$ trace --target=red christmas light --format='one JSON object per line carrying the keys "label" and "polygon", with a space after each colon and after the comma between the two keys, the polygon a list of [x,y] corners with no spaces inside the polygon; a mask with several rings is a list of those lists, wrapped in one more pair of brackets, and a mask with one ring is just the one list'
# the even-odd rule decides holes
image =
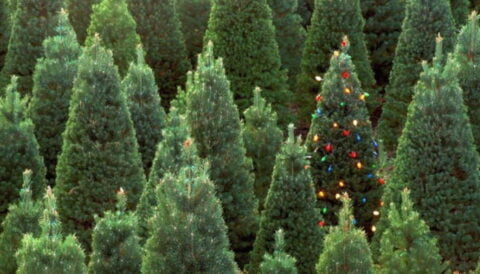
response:
{"label": "red christmas light", "polygon": [[346,71],[342,73],[342,78],[347,79],[350,77],[350,73],[347,71]]}
{"label": "red christmas light", "polygon": [[329,143],[330,144],[325,145],[325,146],[324,148],[327,153],[329,153],[333,151],[333,145]]}
{"label": "red christmas light", "polygon": [[320,227],[324,227],[326,225],[325,221],[319,221],[318,224]]}
{"label": "red christmas light", "polygon": [[344,137],[348,137],[349,136],[351,132],[348,130],[344,130],[343,129],[342,134]]}
{"label": "red christmas light", "polygon": [[378,181],[378,183],[382,185],[385,184],[385,179],[381,178],[379,178]]}
{"label": "red christmas light", "polygon": [[348,153],[349,157],[354,159],[358,157],[358,153],[354,151]]}
{"label": "red christmas light", "polygon": [[347,40],[346,42],[345,40],[341,42],[341,46],[344,47],[346,47],[348,45]]}
{"label": "red christmas light", "polygon": [[318,102],[322,101],[323,97],[321,95],[317,95],[315,98],[316,102]]}

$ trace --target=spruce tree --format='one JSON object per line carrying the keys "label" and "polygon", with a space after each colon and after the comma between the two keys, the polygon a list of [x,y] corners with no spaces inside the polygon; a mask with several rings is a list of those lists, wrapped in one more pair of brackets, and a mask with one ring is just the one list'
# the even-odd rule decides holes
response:
{"label": "spruce tree", "polygon": [[165,125],[166,114],[161,104],[161,100],[158,94],[158,88],[156,85],[153,72],[149,66],[145,63],[144,53],[140,45],[137,48],[137,63],[131,63],[128,73],[122,82],[122,91],[126,98],[129,109],[134,126],[145,173],[148,174],[154,157],[157,145],[162,140],[162,129]]}
{"label": "spruce tree", "polygon": [[43,156],[47,169],[47,178],[52,185],[55,179],[55,170],[57,161],[57,157],[61,150],[62,144],[62,136],[68,116],[68,111],[73,81],[77,71],[77,64],[79,56],[81,53],[81,48],[77,41],[76,35],[72,27],[69,22],[68,15],[63,9],[58,18],[58,23],[55,36],[49,37],[43,43],[45,58],[38,60],[33,77],[34,86],[32,91],[33,95],[28,108],[28,115],[36,126],[34,130],[40,146],[40,151]]}
{"label": "spruce tree", "polygon": [[248,261],[248,253],[251,249],[257,227],[257,200],[254,193],[251,160],[246,157],[246,151],[241,133],[241,126],[238,109],[234,103],[228,80],[221,59],[216,59],[213,55],[213,44],[209,42],[203,54],[199,55],[197,71],[189,73],[186,86],[187,92],[187,120],[191,130],[192,136],[198,143],[198,150],[200,157],[207,160],[211,164],[210,177],[216,187],[218,197],[222,203],[225,222],[229,229],[229,237],[232,248],[236,254],[236,259],[241,267]]}
{"label": "spruce tree", "polygon": [[470,9],[470,1],[468,0],[450,0],[451,10],[452,8],[452,14],[454,18],[457,28],[460,28],[466,24],[468,17],[468,16]]}
{"label": "spruce tree", "polygon": [[62,151],[57,165],[56,192],[58,196],[58,209],[63,225],[64,232],[76,234],[85,248],[89,251],[91,234],[94,224],[94,213],[102,217],[104,211],[113,209],[115,205],[115,193],[122,186],[128,194],[128,209],[134,209],[145,183],[145,177],[143,171],[133,124],[130,117],[125,99],[120,92],[120,83],[118,71],[113,62],[112,53],[101,46],[100,38],[96,36],[92,46],[85,48],[83,53],[79,60],[78,71],[73,89],[69,115],[64,135]]}
{"label": "spruce tree", "polygon": [[403,128],[407,114],[407,108],[411,100],[414,86],[418,79],[421,71],[421,66],[420,62],[423,60],[429,60],[433,57],[435,45],[434,39],[439,33],[445,38],[444,47],[447,52],[453,49],[453,45],[455,37],[455,30],[454,21],[449,4],[446,0],[411,0],[406,2],[406,8],[405,15],[394,58],[392,70],[390,74],[390,81],[387,87],[385,96],[386,102],[383,107],[382,115],[378,127],[378,134],[384,145],[386,152],[391,153],[395,152],[396,147]]}
{"label": "spruce tree", "polygon": [[279,50],[275,35],[275,29],[273,24],[271,11],[266,0],[212,0],[213,2],[207,30],[204,41],[213,41],[215,56],[223,58],[226,73],[231,83],[231,89],[234,93],[235,101],[242,113],[251,104],[253,96],[252,92],[256,86],[261,88],[265,97],[279,115],[280,124],[285,126],[292,117],[287,105],[291,98],[291,94],[288,88],[286,71],[282,70]]}
{"label": "spruce tree", "polygon": [[8,212],[8,205],[16,203],[23,181],[22,174],[25,169],[29,169],[33,171],[31,190],[35,199],[40,197],[43,190],[46,185],[45,172],[45,168],[42,157],[40,156],[38,144],[34,135],[32,121],[25,117],[26,98],[20,100],[20,95],[17,91],[17,77],[13,76],[10,85],[7,87],[5,97],[0,98],[0,199],[0,223]]}
{"label": "spruce tree", "polygon": [[140,273],[142,251],[138,241],[138,236],[136,235],[137,225],[137,217],[132,213],[126,213],[126,205],[127,197],[122,187],[117,194],[117,212],[106,212],[104,217],[100,219],[98,217],[92,236],[92,253],[89,266],[89,273],[107,273],[130,274]]}
{"label": "spruce tree", "polygon": [[16,273],[21,274],[28,274],[32,273],[45,274],[82,274],[86,273],[86,268],[84,263],[85,255],[79,243],[74,235],[63,236],[61,232],[61,225],[56,207],[56,200],[50,187],[48,187],[44,200],[44,210],[43,215],[40,220],[41,233],[38,238],[30,234],[24,236],[22,242],[22,246],[16,254],[18,269]]}
{"label": "spruce tree", "polygon": [[176,8],[175,0],[128,0],[131,12],[137,23],[137,31],[140,36],[146,51],[146,60],[154,72],[163,106],[167,109],[170,102],[175,96],[178,86],[184,86],[185,80],[185,76],[190,67],[184,37],[181,30],[181,24],[179,20]]}
{"label": "spruce tree", "polygon": [[0,75],[0,87],[3,91],[10,82],[12,75],[16,75],[19,77],[18,82],[18,91],[23,96],[31,93],[33,82],[32,77],[37,59],[43,56],[43,52],[42,43],[45,38],[54,34],[54,30],[57,25],[57,16],[63,3],[63,0],[18,0],[12,19],[7,55],[5,57],[5,63]]}
{"label": "spruce tree", "polygon": [[177,174],[167,173],[157,189],[158,206],[155,207],[155,214],[151,221],[151,235],[145,246],[145,254],[142,269],[143,274],[158,273],[237,273],[237,268],[233,252],[229,250],[229,243],[227,235],[227,228],[222,217],[222,209],[220,201],[215,195],[215,186],[209,178],[207,165],[198,158],[194,143],[188,142],[182,148],[188,163],[179,170]]}
{"label": "spruce tree", "polygon": [[252,158],[255,176],[254,188],[256,196],[259,201],[259,210],[263,209],[264,202],[270,186],[272,173],[275,162],[275,158],[281,146],[283,138],[282,132],[277,125],[277,115],[272,109],[270,104],[267,104],[265,99],[260,95],[261,91],[258,87],[254,92],[253,105],[248,108],[244,113],[245,119],[242,129],[242,133],[247,153],[247,157]]}
{"label": "spruce tree", "polygon": [[23,185],[20,194],[20,198],[18,203],[9,205],[9,212],[2,224],[3,232],[0,236],[0,274],[6,274],[15,273],[17,269],[15,254],[21,245],[21,242],[23,235],[29,233],[36,237],[40,234],[40,227],[38,221],[41,214],[41,206],[32,199],[31,180],[32,170],[25,170],[23,174]]}
{"label": "spruce tree", "polygon": [[326,236],[323,244],[324,248],[321,254],[316,268],[318,273],[344,274],[355,273],[374,273],[372,257],[368,243],[364,231],[355,228],[354,223],[354,218],[352,214],[351,200],[347,197],[340,198],[344,204],[339,213],[339,224],[335,227],[331,227],[329,232]]}
{"label": "spruce tree", "polygon": [[263,261],[260,266],[260,273],[265,274],[296,274],[298,273],[297,269],[295,265],[296,259],[284,252],[284,246],[285,246],[283,230],[279,229],[275,234],[275,247],[273,255],[267,254],[264,255]]}
{"label": "spruce tree", "polygon": [[296,263],[299,273],[314,273],[318,255],[321,249],[322,231],[318,224],[322,222],[315,208],[315,194],[309,169],[309,162],[306,158],[306,149],[301,145],[301,139],[295,141],[293,125],[289,125],[289,138],[281,149],[276,158],[274,171],[272,177],[272,184],[269,190],[264,210],[261,217],[260,226],[251,256],[250,263],[248,269],[250,273],[257,273],[265,253],[272,253],[274,249],[274,233],[281,228],[285,233],[285,246],[284,251],[296,259]]}
{"label": "spruce tree", "polygon": [[337,213],[341,206],[338,196],[346,191],[352,199],[355,222],[366,231],[368,235],[372,235],[372,226],[375,221],[381,195],[383,179],[376,176],[378,151],[377,144],[373,138],[373,134],[365,102],[366,94],[360,84],[352,58],[348,55],[349,41],[344,37],[341,52],[335,51],[330,62],[330,67],[324,77],[322,92],[315,98],[318,103],[317,108],[312,116],[312,123],[306,142],[308,150],[312,157],[312,172],[318,204],[325,219],[326,225],[335,225],[337,221]]}
{"label": "spruce tree", "polygon": [[68,11],[71,23],[77,34],[78,39],[79,43],[83,45],[86,39],[87,35],[87,30],[90,24],[92,9],[93,5],[99,3],[101,0],[63,0],[66,2],[65,4]]}
{"label": "spruce tree", "polygon": [[103,0],[98,4],[94,4],[91,16],[91,22],[87,30],[88,35],[85,44],[90,47],[94,42],[98,33],[102,39],[102,44],[107,48],[112,50],[115,64],[117,65],[121,76],[125,76],[128,70],[130,63],[135,60],[136,54],[136,47],[140,42],[140,38],[136,32],[136,23],[129,11],[126,0]]}

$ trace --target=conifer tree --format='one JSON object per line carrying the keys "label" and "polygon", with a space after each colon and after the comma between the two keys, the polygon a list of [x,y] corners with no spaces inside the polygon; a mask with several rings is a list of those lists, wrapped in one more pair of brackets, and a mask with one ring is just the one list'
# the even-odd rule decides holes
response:
{"label": "conifer tree", "polygon": [[153,72],[149,66],[145,63],[144,53],[140,45],[137,48],[137,63],[131,63],[128,73],[122,82],[122,90],[127,99],[127,103],[135,129],[137,140],[139,144],[139,150],[142,157],[145,174],[148,174],[154,157],[157,145],[162,140],[162,129],[165,125],[166,114],[161,104],[161,100],[158,94],[158,88],[156,85]]}
{"label": "conifer tree", "polygon": [[26,99],[20,99],[20,95],[17,91],[17,77],[13,76],[10,85],[7,87],[5,97],[0,98],[0,199],[0,223],[7,213],[9,204],[13,204],[17,201],[22,184],[22,172],[26,169],[30,169],[33,173],[31,186],[31,190],[35,199],[40,197],[43,189],[46,185],[45,170],[43,160],[39,153],[39,148],[33,130],[33,125],[30,119],[25,117]]}
{"label": "conifer tree", "polygon": [[55,169],[57,161],[57,157],[61,150],[62,144],[62,136],[68,116],[68,111],[73,81],[77,71],[77,64],[79,56],[81,53],[81,48],[77,41],[76,35],[72,27],[69,22],[68,15],[63,9],[58,18],[55,36],[49,37],[43,43],[45,58],[38,60],[33,77],[34,86],[32,91],[33,95],[28,108],[28,115],[36,126],[34,130],[40,146],[40,151],[44,158],[45,164],[47,168],[47,178],[52,185],[55,179]]}
{"label": "conifer tree", "polygon": [[337,221],[337,213],[341,206],[338,196],[346,191],[352,199],[355,223],[365,229],[368,235],[372,234],[372,226],[375,222],[381,194],[383,179],[376,176],[378,151],[377,144],[373,138],[373,134],[364,100],[366,95],[360,84],[352,58],[348,55],[349,41],[344,37],[341,52],[335,51],[330,62],[330,67],[324,77],[321,94],[315,98],[318,103],[316,111],[312,116],[312,124],[306,141],[307,147],[312,156],[312,172],[318,200],[318,205],[325,219],[325,225],[335,225]]}
{"label": "conifer tree", "polygon": [[444,47],[447,52],[453,49],[453,45],[455,37],[455,30],[454,21],[449,4],[446,0],[435,0],[431,1],[421,0],[406,1],[405,16],[402,27],[402,31],[399,37],[392,68],[389,85],[387,86],[382,115],[378,127],[378,134],[384,145],[386,152],[391,153],[395,152],[398,140],[402,132],[407,114],[407,108],[411,100],[414,86],[418,79],[421,71],[421,66],[420,62],[423,60],[429,60],[433,57],[435,45],[434,39],[439,33],[445,38]]}
{"label": "conifer tree", "polygon": [[126,207],[127,197],[122,187],[117,194],[117,212],[108,211],[102,219],[97,218],[97,222],[92,234],[92,253],[89,266],[89,273],[108,273],[131,274],[140,273],[142,251],[138,241],[138,236],[136,235],[137,227],[137,217],[132,213],[126,213]]}
{"label": "conifer tree", "polygon": [[309,170],[309,163],[306,159],[306,149],[301,145],[301,139],[295,141],[293,125],[289,125],[289,138],[281,149],[276,158],[274,171],[272,177],[272,184],[269,190],[264,210],[261,217],[260,226],[251,256],[250,264],[248,269],[250,273],[257,273],[265,253],[272,253],[274,249],[274,233],[281,228],[285,233],[285,246],[284,251],[296,259],[296,263],[299,273],[314,273],[318,255],[321,249],[322,231],[318,224],[322,222],[315,208],[315,194]]}
{"label": "conifer tree", "polygon": [[31,234],[24,235],[21,247],[16,255],[18,266],[17,274],[28,274],[32,273],[47,274],[55,273],[56,274],[82,274],[86,273],[86,268],[84,263],[85,255],[79,243],[74,235],[69,235],[64,238],[61,232],[61,225],[56,207],[56,200],[50,187],[48,187],[44,200],[44,211],[40,221],[41,233],[38,239]]}
{"label": "conifer tree", "polygon": [[20,198],[18,203],[9,205],[9,212],[2,224],[3,232],[0,236],[0,274],[6,274],[15,273],[17,269],[15,254],[21,245],[21,242],[23,235],[29,233],[36,237],[40,234],[40,227],[38,221],[41,214],[41,206],[32,199],[31,180],[32,170],[25,170],[23,174],[23,185],[20,194]]}
{"label": "conifer tree", "polygon": [[227,235],[227,227],[222,217],[222,209],[220,201],[215,195],[215,186],[209,178],[207,165],[198,158],[194,143],[188,141],[182,148],[188,163],[179,170],[177,174],[167,173],[164,177],[156,192],[158,204],[155,208],[155,213],[151,223],[151,236],[148,240],[145,247],[145,255],[142,267],[142,273],[236,273],[237,269],[233,252],[229,250],[229,243]]}
{"label": "conifer tree", "polygon": [[181,25],[176,8],[175,0],[128,0],[131,12],[137,23],[137,31],[140,36],[146,51],[146,60],[149,65],[154,71],[163,106],[167,108],[170,102],[175,96],[178,86],[184,86],[185,80],[185,76],[190,67],[184,37],[181,30]]}
{"label": "conifer tree", "polygon": [[86,39],[87,35],[87,30],[90,24],[92,10],[92,6],[100,2],[100,0],[80,0],[82,1],[74,0],[64,0],[67,10],[69,14],[70,21],[77,34],[78,39],[79,43],[83,45]]}
{"label": "conifer tree", "polygon": [[91,17],[91,22],[87,30],[88,35],[85,42],[86,46],[90,46],[95,42],[95,37],[98,33],[102,39],[102,44],[113,52],[114,61],[118,68],[121,76],[125,76],[128,70],[130,63],[135,60],[136,54],[136,47],[140,42],[140,38],[136,32],[136,23],[129,11],[126,0],[104,0],[93,6]]}
{"label": "conifer tree", "polygon": [[61,154],[57,165],[56,192],[58,196],[58,209],[63,225],[64,232],[76,234],[85,248],[89,251],[91,231],[94,225],[94,213],[102,217],[104,211],[113,209],[115,205],[115,192],[122,186],[128,194],[128,209],[134,209],[145,183],[145,177],[143,171],[133,124],[130,117],[125,99],[120,92],[120,83],[118,71],[113,63],[112,53],[101,46],[100,38],[96,36],[92,46],[85,48],[83,53],[79,60],[78,71],[74,85],[70,107],[69,117],[63,136],[64,140]]}
{"label": "conifer tree", "polygon": [[295,265],[296,259],[284,252],[284,245],[285,247],[284,238],[284,233],[280,228],[275,234],[275,247],[273,255],[267,254],[264,255],[263,261],[260,266],[260,273],[265,274],[296,274],[298,273],[297,269]]}
{"label": "conifer tree", "polygon": [[354,219],[352,212],[351,200],[347,197],[340,198],[344,204],[339,213],[339,224],[335,227],[331,227],[329,232],[325,238],[323,251],[320,256],[319,261],[316,268],[318,273],[344,274],[355,273],[374,274],[373,262],[369,246],[364,231],[358,229],[354,227]]}
{"label": "conifer tree", "polygon": [[468,0],[450,0],[450,5],[452,10],[452,14],[454,18],[457,28],[460,28],[465,25],[467,21],[470,8],[470,1]]}
{"label": "conifer tree", "polygon": [[254,168],[255,178],[254,188],[256,196],[259,201],[259,209],[263,209],[264,202],[270,186],[272,173],[275,162],[275,158],[281,146],[283,138],[282,132],[277,125],[277,115],[272,109],[270,104],[267,104],[265,99],[261,95],[261,90],[258,88],[254,90],[253,105],[248,108],[244,113],[245,118],[245,122],[242,128],[242,133],[248,157],[252,159]]}
{"label": "conifer tree", "polygon": [[286,71],[281,69],[281,60],[278,46],[275,35],[275,28],[273,24],[271,11],[266,0],[212,0],[213,3],[207,30],[204,41],[213,41],[215,56],[223,58],[226,73],[231,83],[231,89],[234,93],[235,101],[241,113],[251,104],[253,96],[252,92],[255,87],[260,87],[263,91],[264,96],[278,114],[281,125],[286,125],[290,121],[291,115],[287,107],[291,94],[288,88]]}
{"label": "conifer tree", "polygon": [[258,203],[254,193],[251,160],[246,157],[246,151],[241,133],[241,126],[238,109],[234,103],[228,80],[221,59],[216,59],[213,55],[213,44],[209,42],[203,54],[199,55],[197,71],[189,73],[186,87],[187,91],[187,120],[193,137],[197,142],[199,156],[211,164],[210,177],[215,184],[218,197],[222,203],[225,222],[229,229],[229,237],[232,248],[236,254],[236,260],[242,267],[248,260],[248,253],[251,249],[258,221],[256,216]]}

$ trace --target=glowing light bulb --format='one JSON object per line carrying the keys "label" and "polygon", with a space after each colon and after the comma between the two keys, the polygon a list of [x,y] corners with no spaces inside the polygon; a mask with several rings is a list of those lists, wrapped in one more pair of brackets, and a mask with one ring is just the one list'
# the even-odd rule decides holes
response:
{"label": "glowing light bulb", "polygon": [[375,216],[379,216],[380,214],[380,212],[376,210],[374,211],[373,212],[374,217]]}
{"label": "glowing light bulb", "polygon": [[319,191],[317,194],[318,197],[321,198],[325,198],[326,194],[324,191]]}
{"label": "glowing light bulb", "polygon": [[365,101],[365,97],[367,97],[363,94],[359,96],[359,99],[363,101]]}
{"label": "glowing light bulb", "polygon": [[315,75],[315,80],[318,82],[322,81],[324,79],[322,77],[317,75],[316,77]]}
{"label": "glowing light bulb", "polygon": [[376,232],[376,226],[373,225],[371,228],[372,233],[373,232]]}
{"label": "glowing light bulb", "polygon": [[351,89],[349,88],[345,88],[344,91],[346,94],[351,94]]}
{"label": "glowing light bulb", "polygon": [[344,181],[340,181],[339,184],[339,186],[343,188],[344,186],[345,188],[345,182]]}
{"label": "glowing light bulb", "polygon": [[352,122],[354,126],[358,126],[358,120],[353,120],[353,122]]}
{"label": "glowing light bulb", "polygon": [[334,128],[338,128],[339,126],[339,124],[335,122],[334,121],[333,126]]}
{"label": "glowing light bulb", "polygon": [[321,138],[317,135],[316,134],[313,138],[314,143],[315,142],[318,142],[320,139]]}
{"label": "glowing light bulb", "polygon": [[341,196],[338,192],[335,196],[335,197],[337,200],[341,198]]}
{"label": "glowing light bulb", "polygon": [[357,162],[356,164],[356,168],[358,169],[362,169],[363,166],[361,162]]}
{"label": "glowing light bulb", "polygon": [[380,206],[383,207],[385,203],[383,202],[385,201],[380,201]]}

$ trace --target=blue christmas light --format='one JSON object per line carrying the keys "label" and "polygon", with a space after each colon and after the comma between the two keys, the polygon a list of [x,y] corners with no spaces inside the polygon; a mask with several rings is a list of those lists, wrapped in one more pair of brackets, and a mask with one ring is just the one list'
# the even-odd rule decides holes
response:
{"label": "blue christmas light", "polygon": [[333,166],[331,165],[329,165],[327,169],[327,173],[331,173],[333,170]]}
{"label": "blue christmas light", "polygon": [[355,140],[358,142],[360,142],[362,139],[361,135],[357,133],[356,135],[355,133]]}
{"label": "blue christmas light", "polygon": [[379,145],[378,145],[377,141],[373,140],[372,143],[372,145],[376,148],[378,148]]}
{"label": "blue christmas light", "polygon": [[364,196],[361,200],[362,203],[366,203],[367,202],[367,198],[365,197]]}
{"label": "blue christmas light", "polygon": [[323,111],[321,110],[323,109],[317,108],[315,114],[316,112],[317,117],[318,116],[322,115]]}
{"label": "blue christmas light", "polygon": [[358,223],[359,222],[355,219],[352,220],[353,225],[357,225]]}
{"label": "blue christmas light", "polygon": [[378,157],[378,152],[375,151],[372,153],[374,157]]}
{"label": "blue christmas light", "polygon": [[367,175],[367,176],[369,179],[374,178],[374,175],[370,173],[370,174]]}

